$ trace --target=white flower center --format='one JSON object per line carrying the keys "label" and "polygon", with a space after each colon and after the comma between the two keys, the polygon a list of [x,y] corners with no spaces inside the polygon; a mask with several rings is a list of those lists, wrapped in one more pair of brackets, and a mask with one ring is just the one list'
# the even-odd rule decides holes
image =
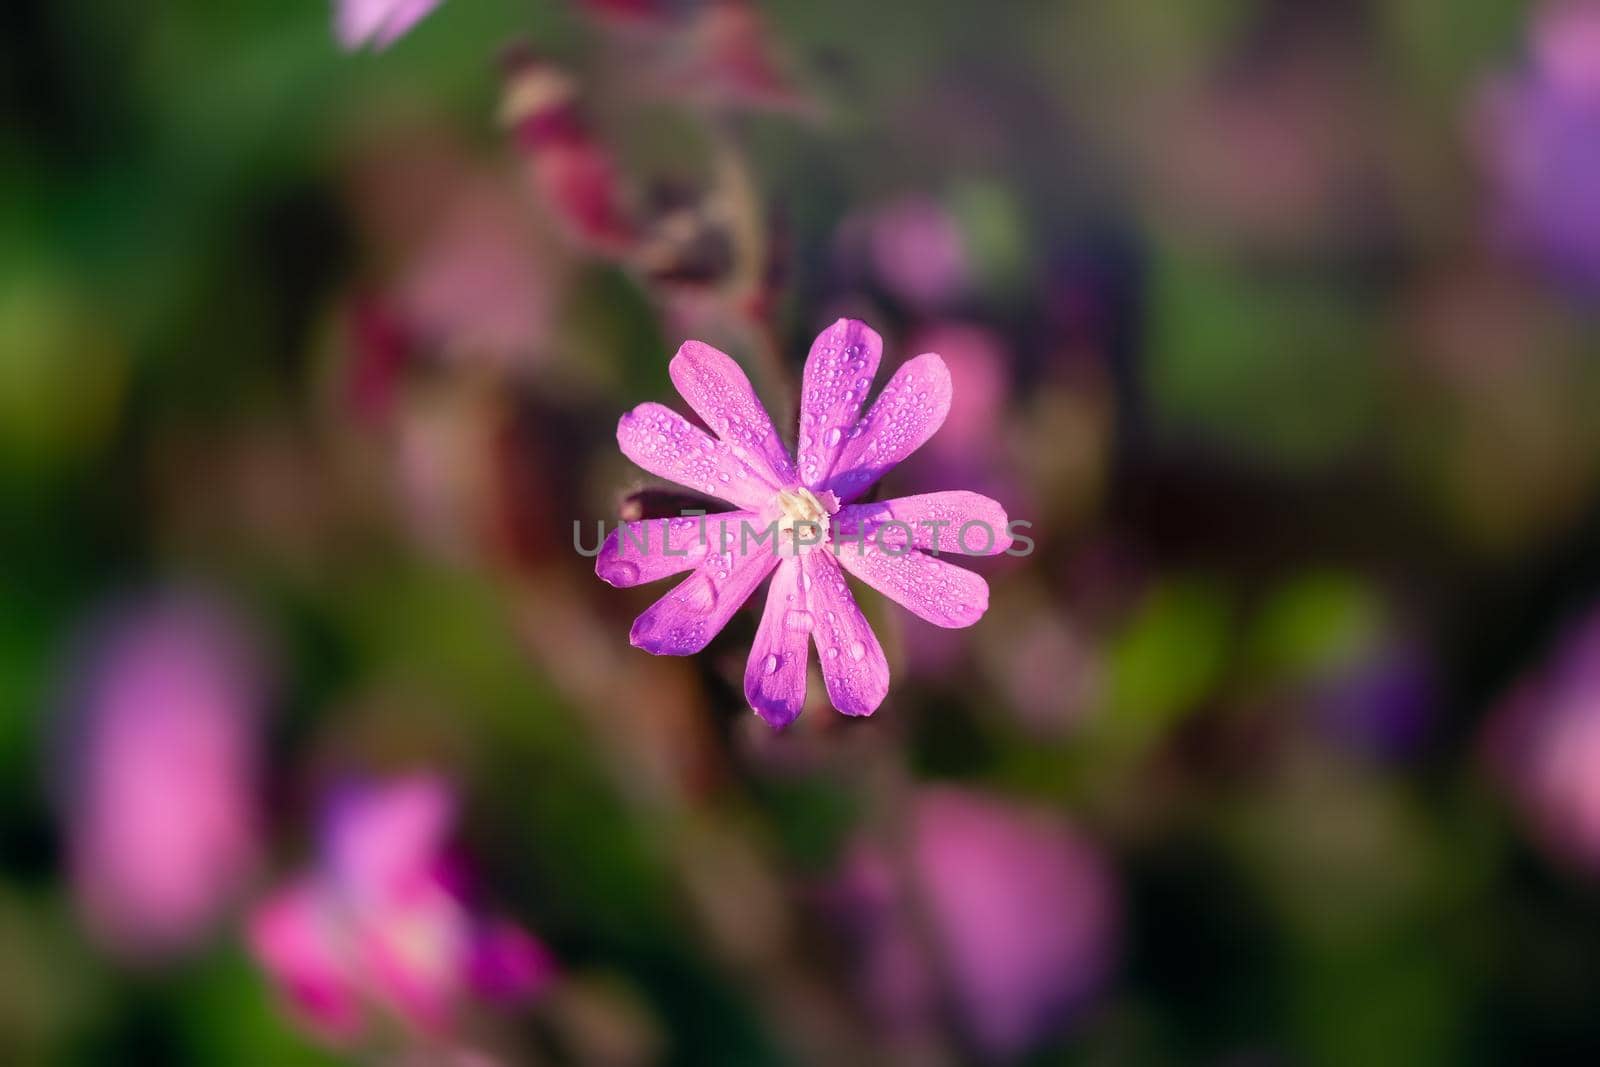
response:
{"label": "white flower center", "polygon": [[801,554],[826,542],[829,534],[830,510],[809,488],[780,489],[773,506],[777,513],[778,545],[780,554]]}

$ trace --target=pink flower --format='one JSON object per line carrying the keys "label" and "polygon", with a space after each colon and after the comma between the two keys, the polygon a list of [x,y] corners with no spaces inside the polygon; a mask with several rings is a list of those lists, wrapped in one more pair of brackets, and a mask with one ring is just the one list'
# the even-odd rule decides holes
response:
{"label": "pink flower", "polygon": [[519,927],[500,919],[483,919],[469,910],[452,878],[442,849],[454,818],[454,800],[445,784],[421,775],[376,788],[354,788],[336,799],[325,822],[322,861],[316,869],[289,882],[256,910],[248,930],[251,950],[280,987],[293,1011],[315,1033],[331,1042],[348,1042],[364,1033],[370,1008],[430,1037],[448,1037],[454,1028],[457,1012],[469,995],[508,1001],[524,1000],[545,988],[555,972],[545,948]]}
{"label": "pink flower", "polygon": [[1551,852],[1592,875],[1600,873],[1600,615],[1594,615],[1565,636],[1548,663],[1521,681],[1490,719],[1484,738],[1490,767],[1512,795],[1537,838]]}
{"label": "pink flower", "polygon": [[737,510],[701,520],[686,518],[625,523],[608,537],[597,558],[596,575],[616,587],[627,587],[689,570],[695,572],[636,619],[630,643],[655,655],[689,655],[704,649],[769,574],[772,580],[744,679],[750,705],[775,728],[792,723],[804,706],[810,641],[815,641],[830,702],[845,715],[870,715],[886,696],[890,674],[883,649],[844,581],[845,570],[929,622],[948,628],[971,626],[988,608],[988,586],[981,577],[938,558],[938,553],[995,554],[1009,547],[1008,518],[999,503],[970,492],[943,492],[863,504],[850,503],[937,432],[951,405],[951,377],[939,355],[926,353],[902,365],[864,416],[860,413],[882,353],[881,337],[860,321],[841,319],[816,339],[805,366],[796,464],[744,374],[731,357],[698,341],[684,343],[668,372],[690,407],[717,433],[715,438],[662,404],[644,403],[620,419],[617,438],[624,454],[649,472],[732,504]]}
{"label": "pink flower", "polygon": [[1114,959],[1119,921],[1114,879],[1100,854],[1059,817],[970,790],[942,787],[921,790],[909,808],[905,861],[897,865],[872,841],[857,843],[832,896],[856,950],[861,993],[873,1011],[890,1027],[902,1030],[931,1025],[945,1004],[952,1005],[969,1041],[989,1059],[1010,1059],[1062,1028],[1103,983]]}
{"label": "pink flower", "polygon": [[369,44],[378,49],[385,48],[407,32],[437,7],[443,0],[336,0],[335,28],[340,44],[347,50],[356,50]]}
{"label": "pink flower", "polygon": [[110,620],[91,644],[75,707],[66,798],[69,859],[77,903],[93,935],[112,948],[130,955],[161,955],[184,949],[216,921],[252,869],[258,852],[254,791],[262,678],[253,651],[238,623],[217,605],[195,599],[173,599],[132,606]]}

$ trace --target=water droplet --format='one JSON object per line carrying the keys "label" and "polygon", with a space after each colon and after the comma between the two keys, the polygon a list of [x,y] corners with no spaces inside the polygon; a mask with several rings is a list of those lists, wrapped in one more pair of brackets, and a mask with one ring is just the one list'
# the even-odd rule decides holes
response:
{"label": "water droplet", "polygon": [[826,651],[827,658],[834,659],[838,657],[839,651],[837,647],[829,647]]}
{"label": "water droplet", "polygon": [[763,665],[764,674],[770,675],[774,674],[778,669],[780,662],[779,656],[770,653],[765,659]]}
{"label": "water droplet", "polygon": [[724,472],[724,473],[719,474],[719,480],[724,483],[730,482],[730,475]]}
{"label": "water droplet", "polygon": [[640,573],[639,568],[633,563],[625,560],[614,562],[608,571],[614,585],[631,585],[638,581]]}
{"label": "water droplet", "polygon": [[832,446],[837,445],[842,437],[842,430],[838,427],[833,427],[828,432],[826,437],[827,445]]}
{"label": "water droplet", "polygon": [[856,641],[850,645],[849,653],[851,660],[859,662],[864,658],[866,651],[864,642]]}
{"label": "water droplet", "polygon": [[789,612],[786,618],[786,624],[789,629],[796,632],[809,632],[812,628],[814,620],[810,613],[802,610],[794,610]]}

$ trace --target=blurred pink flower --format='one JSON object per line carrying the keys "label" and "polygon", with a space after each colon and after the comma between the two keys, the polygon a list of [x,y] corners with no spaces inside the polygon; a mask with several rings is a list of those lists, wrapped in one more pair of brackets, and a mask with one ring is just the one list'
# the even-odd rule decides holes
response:
{"label": "blurred pink flower", "polygon": [[910,194],[875,210],[867,221],[868,249],[875,275],[894,296],[923,311],[941,307],[964,293],[970,282],[971,266],[965,240],[957,221],[935,197]]}
{"label": "blurred pink flower", "polygon": [[92,934],[110,947],[130,955],[161,955],[188,947],[217,920],[252,869],[257,857],[257,824],[254,793],[263,684],[261,666],[242,626],[219,605],[198,598],[174,596],[135,604],[112,616],[92,638],[87,655],[77,663],[65,796],[69,860],[76,899]]}
{"label": "blurred pink flower", "polygon": [[1553,0],[1538,10],[1532,30],[1532,58],[1525,70],[1492,80],[1479,103],[1475,119],[1486,164],[1499,193],[1502,224],[1512,240],[1538,256],[1553,274],[1587,291],[1600,291],[1600,183],[1594,179],[1600,168],[1600,3],[1595,0]]}
{"label": "blurred pink flower", "polygon": [[914,349],[940,352],[949,368],[954,392],[949,416],[939,435],[907,463],[913,476],[922,477],[935,473],[999,496],[1013,497],[1022,491],[1006,474],[1005,451],[1008,435],[1007,409],[1011,398],[1012,354],[1004,339],[989,327],[953,320],[942,320],[918,331],[912,338]]}
{"label": "blurred pink flower", "polygon": [[[629,640],[651,654],[686,655],[703,650],[770,573],[773,577],[746,670],[745,693],[753,709],[776,728],[792,723],[804,705],[810,640],[816,643],[829,699],[847,715],[871,715],[886,696],[890,671],[882,647],[843,579],[845,570],[927,621],[949,629],[971,626],[988,608],[988,586],[980,576],[939,559],[933,553],[996,554],[1011,545],[1006,512],[997,502],[970,492],[944,492],[852,505],[885,473],[934,436],[951,407],[951,378],[940,356],[929,353],[904,363],[864,417],[860,413],[883,350],[880,336],[860,321],[841,319],[816,338],[804,369],[797,466],[742,370],[729,356],[700,342],[686,341],[670,364],[669,374],[688,404],[718,434],[715,438],[660,403],[644,403],[620,419],[617,438],[624,454],[653,474],[733,504],[738,510],[713,516],[703,526],[693,518],[624,523],[607,538],[596,561],[596,575],[616,587],[629,587],[693,569],[694,573],[635,620]],[[657,551],[648,548],[653,530],[662,536]]]}
{"label": "blurred pink flower", "polygon": [[926,315],[942,313],[971,292],[975,267],[960,223],[936,197],[922,193],[907,193],[851,214],[837,228],[833,241],[832,255],[835,272],[854,285],[876,286],[913,311]]}
{"label": "blurred pink flower", "polygon": [[852,849],[832,898],[853,936],[863,997],[887,1024],[901,1030],[933,1025],[946,1005],[953,1009],[967,1039],[987,1059],[1012,1059],[1063,1028],[1105,980],[1115,957],[1119,913],[1113,876],[1101,856],[1061,818],[974,791],[948,787],[924,788],[911,803],[905,859],[899,866],[874,842],[862,841]]}
{"label": "blurred pink flower", "polygon": [[1563,638],[1548,662],[1523,679],[1490,718],[1485,732],[1486,753],[1492,770],[1513,796],[1536,836],[1552,853],[1594,874],[1600,874],[1600,616],[1592,616]]}
{"label": "blurred pink flower", "polygon": [[576,85],[563,70],[520,49],[511,51],[506,60],[507,71],[501,118],[511,128],[517,148],[526,162],[533,186],[558,226],[575,244],[599,255],[625,256],[637,239],[636,227],[624,202],[621,177],[610,153],[593,132],[578,107]]}
{"label": "blurred pink flower", "polygon": [[323,850],[318,867],[286,884],[259,906],[250,921],[249,940],[253,953],[280,987],[294,1012],[314,1033],[332,1042],[349,1042],[365,1033],[370,1008],[428,1037],[450,1037],[459,1008],[469,996],[511,1002],[525,1000],[540,993],[554,976],[554,963],[542,945],[519,927],[502,919],[484,919],[468,909],[443,852],[456,810],[450,789],[434,777],[416,776],[379,786],[350,788],[330,805],[323,828]]}
{"label": "blurred pink flower", "polygon": [[369,44],[378,49],[385,48],[407,32],[437,7],[443,0],[335,0],[336,33],[341,45],[348,50],[355,50]]}

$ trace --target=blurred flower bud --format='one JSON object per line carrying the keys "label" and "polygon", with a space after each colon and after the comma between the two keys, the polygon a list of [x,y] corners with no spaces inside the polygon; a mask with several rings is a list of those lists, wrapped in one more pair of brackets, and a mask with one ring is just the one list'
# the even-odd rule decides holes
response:
{"label": "blurred flower bud", "polygon": [[516,147],[525,160],[532,183],[550,215],[572,241],[597,253],[615,255],[625,252],[635,239],[634,228],[623,205],[620,181],[612,157],[596,137],[578,108],[576,84],[563,70],[520,47],[507,53],[501,119],[512,130]]}
{"label": "blurred flower bud", "polygon": [[194,596],[169,594],[129,603],[101,621],[72,665],[62,784],[70,869],[78,905],[93,936],[112,949],[130,956],[161,956],[189,947],[217,921],[254,866],[258,853],[256,797],[257,753],[264,684],[261,663],[244,627],[220,604]]}

